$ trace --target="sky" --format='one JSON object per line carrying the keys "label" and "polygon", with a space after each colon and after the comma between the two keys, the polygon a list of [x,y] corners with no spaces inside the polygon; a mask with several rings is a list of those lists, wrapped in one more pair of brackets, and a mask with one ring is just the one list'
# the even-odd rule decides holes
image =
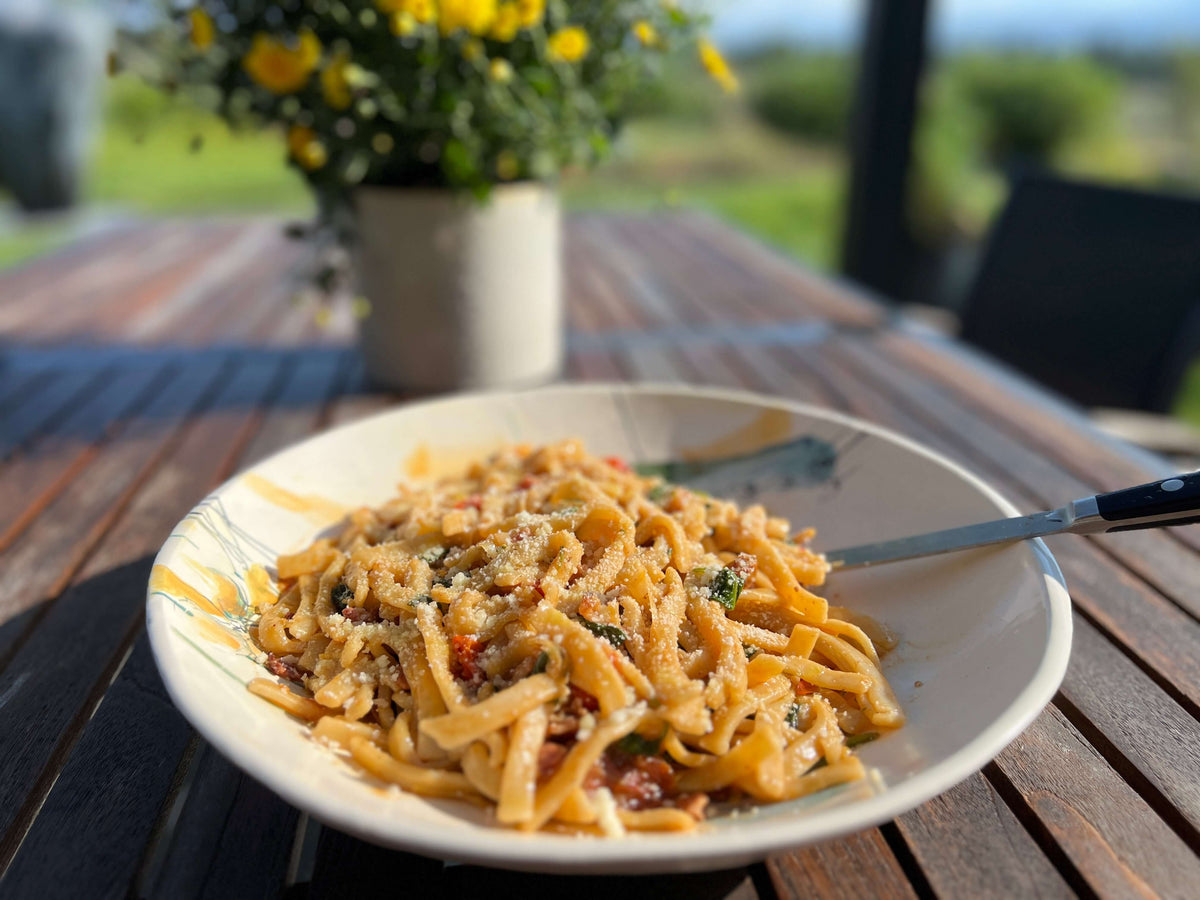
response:
{"label": "sky", "polygon": [[[1134,47],[1160,46],[1181,43],[1200,43],[1200,0],[931,0],[931,36],[936,46],[952,48],[982,44],[1033,44],[1056,49],[1101,44]],[[714,36],[721,45],[733,50],[759,43],[787,41],[845,46],[859,39],[867,0],[709,0],[706,7],[715,14]]]}

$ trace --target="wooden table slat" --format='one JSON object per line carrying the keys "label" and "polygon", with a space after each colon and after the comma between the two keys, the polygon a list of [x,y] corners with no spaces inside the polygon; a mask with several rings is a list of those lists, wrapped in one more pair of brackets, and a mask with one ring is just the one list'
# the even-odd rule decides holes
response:
{"label": "wooden table slat", "polygon": [[54,598],[85,560],[110,523],[130,499],[178,431],[187,415],[192,414],[218,382],[222,367],[218,361],[210,360],[165,380],[164,389],[121,434],[119,440],[105,445],[8,547],[0,558],[6,577],[0,580],[0,610],[12,614]]}
{"label": "wooden table slat", "polygon": [[172,781],[178,760],[193,732],[174,707],[161,684],[144,630],[121,672],[88,723],[3,877],[3,888],[12,897],[70,896],[86,884],[89,898],[124,898],[156,821],[161,801]]}
{"label": "wooden table slat", "polygon": [[1165,824],[1052,705],[993,763],[1019,793],[1039,825],[1065,853],[1084,882],[1100,896],[1159,894],[1165,897],[1187,897],[1200,882],[1200,861],[1191,848]]}
{"label": "wooden table slat", "polygon": [[[1071,710],[1063,710],[1082,733],[1130,783],[1137,783],[1139,791],[1185,840],[1200,848],[1200,722],[1168,697],[1156,684],[1084,618],[1075,616],[1072,657],[1058,703],[1069,702]],[[1162,800],[1152,796],[1153,791],[1162,795]]]}
{"label": "wooden table slat", "polygon": [[241,366],[206,411],[192,418],[170,456],[163,460],[60,598],[48,608],[35,632],[21,645],[0,677],[0,693],[6,697],[5,713],[9,726],[0,731],[0,753],[6,761],[6,776],[0,783],[0,869],[14,852],[104,690],[133,639],[144,608],[144,593],[153,556],[163,537],[202,494],[228,475],[247,428],[255,425],[254,411],[279,378],[279,363]]}
{"label": "wooden table slat", "polygon": [[889,847],[879,828],[769,858],[767,865],[775,888],[779,896],[837,898],[841,900],[859,900],[864,897],[887,899],[914,898],[918,895]]}
{"label": "wooden table slat", "polygon": [[52,432],[0,470],[0,553],[7,548],[26,525],[53,500],[115,434],[162,390],[168,366],[164,365],[115,372],[112,378],[101,382],[99,389],[69,415],[59,421]]}
{"label": "wooden table slat", "polygon": [[[254,895],[282,882],[297,816],[293,809],[225,761],[216,758],[208,748],[190,763],[196,771],[189,779],[187,794],[159,800],[180,805],[174,816],[178,823],[172,832],[155,837],[165,845],[157,872],[142,873],[145,881],[160,896],[182,896],[186,886],[180,872],[206,872],[200,885],[213,888],[239,886],[236,896]],[[241,469],[311,433],[321,424],[323,408],[345,376],[347,362],[343,354],[325,354],[309,357],[300,356],[266,409],[258,414],[255,433],[240,451],[235,466]],[[220,840],[214,840],[209,833],[214,822],[223,816]],[[146,741],[153,742],[153,734],[145,734]]]}
{"label": "wooden table slat", "polygon": [[896,823],[935,893],[948,897],[961,896],[981,900],[1021,897],[1057,898],[1074,896],[1074,892],[1057,868],[985,777],[977,773],[938,797],[899,818]]}
{"label": "wooden table slat", "polygon": [[195,775],[174,828],[161,838],[169,844],[154,869],[145,873],[144,896],[169,900],[206,897],[277,898],[284,883],[300,813],[235,767],[207,745],[203,745]]}
{"label": "wooden table slat", "polygon": [[94,391],[98,382],[98,376],[103,379],[105,372],[76,372],[64,372],[48,383],[44,389],[30,394],[13,404],[0,421],[0,460],[6,460],[40,435],[52,427],[57,420],[69,415],[75,407],[84,402]]}

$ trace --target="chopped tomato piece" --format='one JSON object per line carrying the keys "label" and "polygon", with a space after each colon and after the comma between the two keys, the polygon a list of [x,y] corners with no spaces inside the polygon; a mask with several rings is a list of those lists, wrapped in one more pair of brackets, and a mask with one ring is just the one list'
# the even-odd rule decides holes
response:
{"label": "chopped tomato piece", "polygon": [[794,688],[796,697],[816,692],[817,688],[811,684],[801,679],[800,679],[795,682]]}
{"label": "chopped tomato piece", "polygon": [[517,485],[519,489],[526,490],[530,488],[534,485],[535,481],[534,477],[530,475],[527,475],[520,479]]}
{"label": "chopped tomato piece", "polygon": [[469,507],[478,510],[481,508],[482,499],[479,494],[474,494],[453,504],[455,509],[464,509]]}
{"label": "chopped tomato piece", "polygon": [[623,472],[627,472],[631,471],[630,467],[626,461],[617,456],[608,456],[603,458],[607,464]]}
{"label": "chopped tomato piece", "polygon": [[451,638],[451,646],[453,657],[453,667],[457,676],[472,683],[481,683],[485,678],[485,673],[476,661],[481,652],[485,649],[486,644],[471,635],[456,635]]}

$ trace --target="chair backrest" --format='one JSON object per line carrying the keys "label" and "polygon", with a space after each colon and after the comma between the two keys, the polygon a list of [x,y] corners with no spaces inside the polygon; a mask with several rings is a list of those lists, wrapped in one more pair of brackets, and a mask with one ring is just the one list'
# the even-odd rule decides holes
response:
{"label": "chair backrest", "polygon": [[1167,409],[1188,360],[1200,343],[1200,200],[1070,182],[1040,173],[1018,177],[1008,204],[993,229],[963,314],[963,338],[1082,404],[1162,411]]}

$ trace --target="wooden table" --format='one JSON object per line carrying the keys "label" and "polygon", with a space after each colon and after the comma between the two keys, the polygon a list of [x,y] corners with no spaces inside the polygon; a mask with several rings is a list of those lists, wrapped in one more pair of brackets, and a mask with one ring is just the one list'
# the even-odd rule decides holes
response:
{"label": "wooden table", "polygon": [[[397,402],[366,387],[345,314],[318,329],[310,308],[293,304],[287,275],[302,253],[268,220],[130,223],[0,276],[0,813],[0,895],[15,897],[118,897],[532,896],[677,897],[931,896],[966,897],[1200,895],[1200,567],[1197,529],[1051,540],[1075,602],[1075,646],[1063,689],[1034,724],[979,775],[886,826],[740,870],[697,876],[612,879],[545,878],[456,866],[375,848],[315,823],[242,775],[198,737],[168,701],[150,656],[143,628],[144,591],[152,558],[171,527],[207,491],[240,468],[311,432]],[[745,387],[837,408],[906,433],[974,469],[1027,511],[1163,474],[1163,464],[1101,438],[1078,414],[950,342],[913,332],[850,288],[813,275],[706,217],[672,215],[643,218],[577,216],[567,225],[570,378],[701,382]]]}

